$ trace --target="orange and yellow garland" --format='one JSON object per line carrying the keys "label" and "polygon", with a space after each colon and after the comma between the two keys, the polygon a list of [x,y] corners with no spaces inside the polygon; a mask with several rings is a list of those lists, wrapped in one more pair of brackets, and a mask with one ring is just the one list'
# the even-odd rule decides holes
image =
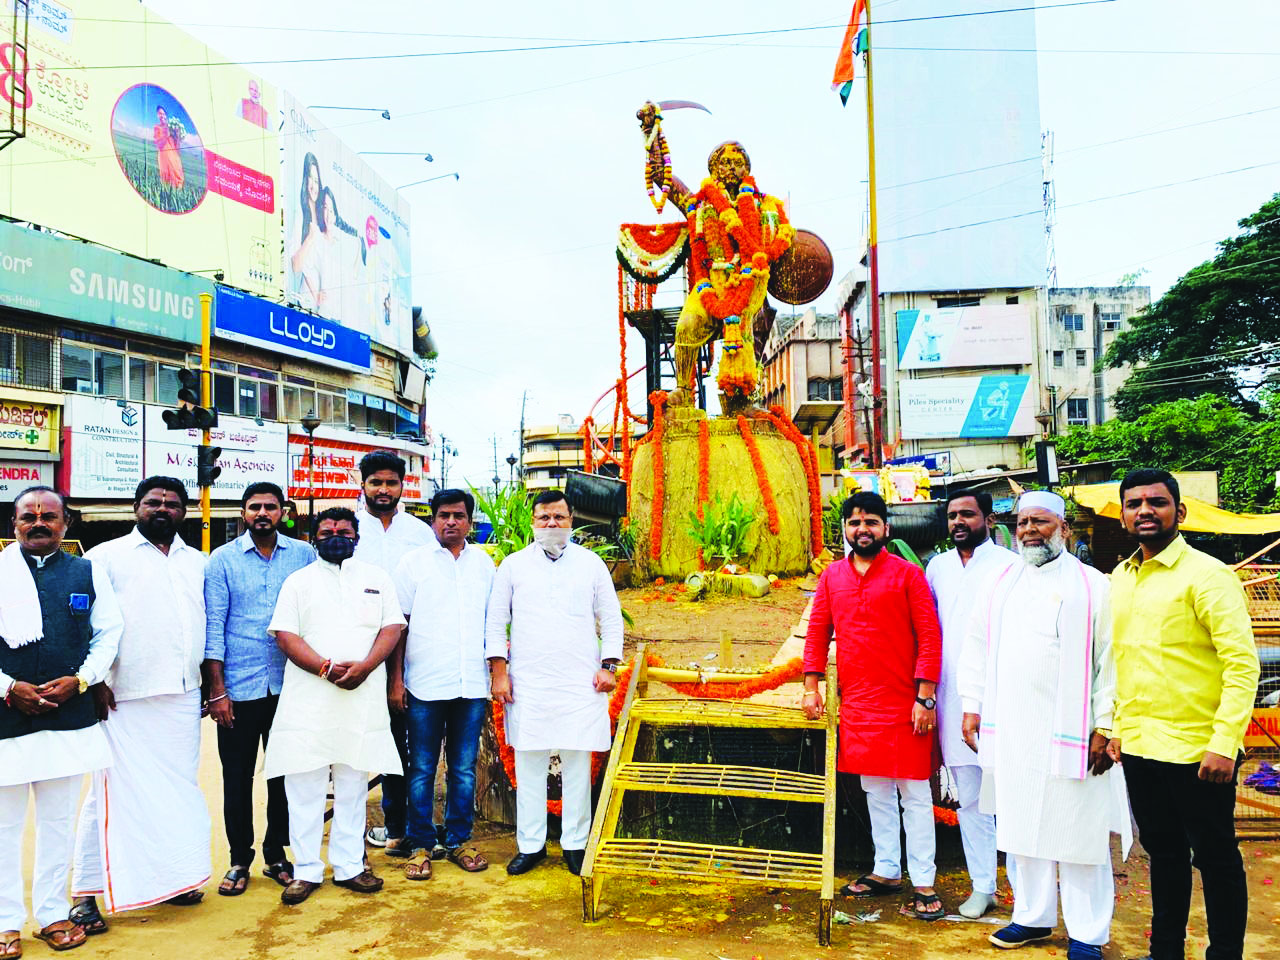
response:
{"label": "orange and yellow garland", "polygon": [[776,425],[785,438],[792,442],[800,456],[804,469],[808,488],[811,528],[811,552],[816,556],[824,550],[821,491],[818,473],[817,453],[813,445],[798,429],[780,405],[773,405],[764,417]]}
{"label": "orange and yellow garland", "polygon": [[[708,420],[699,420],[698,431],[698,451],[696,515],[699,520],[704,519],[704,505],[709,501],[709,462],[710,458],[709,427]],[[699,546],[696,554],[698,570],[705,570],[705,563],[703,549]]]}
{"label": "orange and yellow garland", "polygon": [[750,422],[745,415],[738,414],[737,421],[739,431],[747,448],[762,496],[766,511],[769,531],[776,536],[779,532],[781,527],[777,504],[756,440],[752,432]]}
{"label": "orange and yellow garland", "polygon": [[663,438],[665,423],[664,411],[667,398],[666,392],[659,390],[654,392],[649,396],[654,410],[654,424],[647,437],[653,440],[653,492],[650,535],[650,555],[655,562],[660,559],[663,527],[663,513],[665,502],[665,489],[664,482],[665,472]]}

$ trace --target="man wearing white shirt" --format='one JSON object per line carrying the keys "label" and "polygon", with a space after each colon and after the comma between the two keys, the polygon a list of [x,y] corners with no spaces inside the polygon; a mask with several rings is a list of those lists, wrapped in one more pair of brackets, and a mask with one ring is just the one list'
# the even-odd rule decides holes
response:
{"label": "man wearing white shirt", "polygon": [[962,733],[963,711],[956,683],[956,670],[976,598],[982,594],[985,583],[1017,561],[1017,555],[993,542],[990,536],[989,523],[993,500],[988,492],[961,490],[950,493],[945,506],[947,522],[955,549],[934,556],[926,570],[926,578],[937,605],[943,640],[942,671],[937,690],[938,726],[943,759],[959,800],[958,817],[966,863],[972,885],[972,895],[958,908],[961,915],[977,920],[995,905],[997,858],[995,817],[979,810],[982,774],[977,755],[965,744]]}
{"label": "man wearing white shirt", "polygon": [[581,871],[591,820],[591,752],[609,750],[611,738],[607,695],[616,687],[616,669],[622,655],[623,630],[620,606],[608,570],[599,556],[571,541],[572,507],[560,490],[546,490],[533,501],[533,544],[507,557],[497,571],[486,614],[486,655],[490,664],[492,698],[506,704],[506,734],[515,755],[518,854],[507,865],[508,874],[524,874],[546,858],[547,775],[552,752],[561,756],[563,802],[561,845],[566,864],[574,875]]}
{"label": "man wearing white shirt", "polygon": [[[429,524],[399,508],[408,464],[402,458],[390,450],[378,450],[365,455],[360,462],[363,504],[356,512],[358,538],[355,559],[377,566],[390,576],[394,574],[403,557],[416,548],[435,545],[436,541]],[[385,847],[390,856],[409,856],[400,846],[405,833],[407,806],[405,777],[387,774],[382,779],[382,804],[385,826],[372,828],[365,838],[372,844]],[[409,767],[407,735],[404,713],[392,711],[391,729],[404,769]]]}
{"label": "man wearing white shirt", "polygon": [[57,950],[71,949],[85,942],[85,929],[70,919],[67,880],[74,837],[74,822],[84,774],[108,766],[112,758],[88,688],[104,679],[116,654],[123,624],[111,584],[100,568],[60,550],[67,523],[64,498],[48,486],[24,489],[14,501],[15,542],[0,552],[0,763],[0,957],[19,956],[26,913],[22,887],[22,841],[29,792],[35,796],[36,858],[32,884],[32,905],[39,931],[36,936]]}
{"label": "man wearing white shirt", "polygon": [[82,809],[77,835],[73,888],[77,901],[71,916],[91,934],[107,929],[93,897],[102,893],[110,913],[167,902],[183,906],[198,903],[211,872],[210,819],[206,802],[197,780],[200,741],[201,675],[205,630],[203,587],[205,555],[184,543],[176,531],[186,515],[187,491],[179,479],[153,475],[137,485],[134,504],[137,525],[129,534],[93,548],[85,556],[105,571],[115,591],[125,623],[118,654],[107,682],[94,690],[113,760],[109,776],[99,771]]}
{"label": "man wearing white shirt", "polygon": [[[494,579],[494,563],[486,551],[468,542],[475,499],[463,490],[447,489],[436,493],[431,502],[432,528],[440,546],[418,548],[402,559],[394,577],[401,608],[408,620],[407,637],[392,656],[389,675],[391,709],[405,713],[409,737],[408,812],[404,849],[411,854],[425,850],[423,860],[405,864],[407,878],[421,881],[431,877],[431,851],[442,843],[448,859],[470,873],[486,869],[489,861],[470,841],[474,816],[475,772],[479,742],[487,711],[488,678],[485,654],[485,610]],[[444,825],[433,825],[435,784],[442,743],[447,749],[447,795]]]}

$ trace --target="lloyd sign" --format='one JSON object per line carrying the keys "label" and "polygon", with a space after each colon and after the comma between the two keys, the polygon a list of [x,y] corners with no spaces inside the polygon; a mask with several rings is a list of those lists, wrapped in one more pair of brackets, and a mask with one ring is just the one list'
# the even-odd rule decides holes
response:
{"label": "lloyd sign", "polygon": [[[286,478],[287,428],[283,423],[267,422],[260,426],[250,419],[220,415],[218,426],[210,431],[210,444],[223,449],[217,463],[223,469],[212,489],[212,498],[216,500],[239,500],[246,486],[256,481],[269,481],[284,487]],[[164,406],[146,406],[145,414],[144,470],[146,474],[172,476],[182,481],[193,496],[197,493],[196,445],[200,443],[200,430],[168,430],[162,418]]]}
{"label": "lloyd sign", "polygon": [[254,345],[332,366],[359,372],[368,372],[371,364],[370,338],[337,323],[228,288],[217,287],[214,332],[218,337]]}

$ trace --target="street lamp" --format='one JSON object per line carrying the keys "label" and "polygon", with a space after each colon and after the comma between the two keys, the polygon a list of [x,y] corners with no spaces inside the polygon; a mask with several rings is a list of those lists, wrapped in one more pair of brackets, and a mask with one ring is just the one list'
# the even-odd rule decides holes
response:
{"label": "street lamp", "polygon": [[308,524],[314,524],[314,432],[322,422],[317,416],[313,406],[300,421],[301,425],[308,435]]}
{"label": "street lamp", "polygon": [[364,155],[417,156],[423,156],[423,160],[429,163],[433,162],[433,158],[432,154],[419,151],[359,151],[357,155],[366,156]]}
{"label": "street lamp", "polygon": [[446,178],[452,177],[456,180],[460,180],[460,176],[457,172],[453,172],[428,178],[421,180],[415,181],[396,187],[395,190],[402,190],[419,185]]}
{"label": "street lamp", "polygon": [[507,458],[505,458],[509,468],[509,483],[513,485],[514,483],[514,469],[517,459],[513,454],[509,454]]}
{"label": "street lamp", "polygon": [[318,109],[371,112],[379,112],[383,120],[390,120],[391,116],[389,109],[372,107],[334,106],[335,105],[307,105],[307,109]]}

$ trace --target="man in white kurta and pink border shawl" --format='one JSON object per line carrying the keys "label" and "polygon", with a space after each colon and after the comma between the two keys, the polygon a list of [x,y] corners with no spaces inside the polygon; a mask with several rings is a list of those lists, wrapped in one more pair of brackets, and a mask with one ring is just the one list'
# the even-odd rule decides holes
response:
{"label": "man in white kurta and pink border shawl", "polygon": [[996,815],[997,847],[1007,854],[1015,897],[1013,922],[990,936],[993,945],[1006,949],[1050,938],[1057,921],[1059,893],[1069,940],[1068,960],[1099,960],[1108,941],[1114,901],[1110,832],[1121,832],[1127,857],[1130,829],[1121,771],[1106,757],[1116,688],[1106,578],[1064,550],[1067,530],[1064,500],[1051,492],[1034,491],[1021,496],[1016,529],[1021,560],[990,580],[977,600],[958,670],[966,742],[976,751],[983,770],[982,810]]}

